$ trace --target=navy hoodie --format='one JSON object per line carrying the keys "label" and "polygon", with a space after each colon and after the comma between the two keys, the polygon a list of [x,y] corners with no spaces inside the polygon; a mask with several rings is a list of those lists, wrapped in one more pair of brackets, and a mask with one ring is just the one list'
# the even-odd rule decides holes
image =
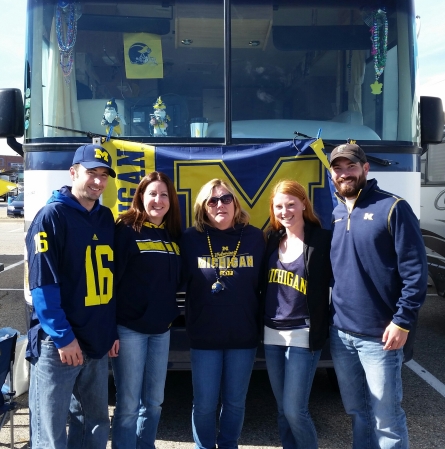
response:
{"label": "navy hoodie", "polygon": [[159,226],[146,222],[138,233],[132,227],[121,223],[117,225],[115,238],[116,274],[117,323],[135,331],[146,334],[156,334],[165,333],[179,313],[176,301],[176,295],[179,278],[180,259],[178,243],[173,242],[163,224]]}
{"label": "navy hoodie", "polygon": [[379,189],[375,179],[371,179],[359,194],[351,213],[348,212],[344,199],[337,195],[340,202],[333,212],[333,237],[331,249],[331,260],[335,283],[333,288],[332,297],[333,324],[339,329],[368,336],[380,338],[391,321],[402,329],[411,330],[415,325],[420,307],[425,300],[427,287],[427,265],[425,249],[418,221],[409,204],[401,198]]}
{"label": "navy hoodie", "polygon": [[[71,193],[70,187],[64,186],[58,191],[54,191],[46,206],[39,211],[31,224],[26,237],[26,244],[28,259],[29,282],[36,318],[33,323],[35,331],[42,328],[52,339],[57,348],[64,347],[76,338],[82,351],[92,358],[102,358],[110,349],[117,336],[116,325],[116,308],[113,294],[114,262],[114,220],[110,210],[96,202],[91,212],[84,208]],[[31,330],[28,356],[38,356],[38,333]]]}
{"label": "navy hoodie", "polygon": [[[186,285],[186,328],[192,349],[245,349],[257,347],[259,339],[259,278],[265,246],[265,240],[261,230],[250,225],[237,225],[226,230],[220,230],[206,225],[203,233],[189,227],[183,235],[180,243],[183,274]],[[221,278],[225,289],[216,294],[212,294],[212,286],[216,281],[215,269],[211,267],[211,259],[207,236],[208,231],[218,271],[229,272]],[[227,269],[228,262],[232,257],[243,229],[241,243],[233,264]]]}

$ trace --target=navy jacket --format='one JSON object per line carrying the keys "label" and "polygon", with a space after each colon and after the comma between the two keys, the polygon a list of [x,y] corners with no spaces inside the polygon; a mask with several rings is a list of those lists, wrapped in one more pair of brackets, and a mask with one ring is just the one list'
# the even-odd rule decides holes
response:
{"label": "navy jacket", "polygon": [[[261,230],[250,225],[234,225],[236,227],[222,230],[206,226],[204,232],[200,232],[193,228],[188,228],[183,234],[180,245],[184,280],[186,284],[186,328],[192,349],[246,349],[256,347],[259,341],[258,324],[259,300],[259,279],[265,245],[265,241]],[[216,280],[215,270],[211,266],[211,260],[207,236],[208,231],[218,271],[229,271],[222,279],[225,289],[216,294],[212,294],[212,285]],[[241,228],[243,233],[239,250],[232,266],[227,270],[228,261],[231,260],[241,234]]]}
{"label": "navy jacket", "polygon": [[[307,284],[307,303],[310,321],[309,340],[309,346],[312,351],[322,349],[328,337],[329,331],[329,291],[332,274],[329,255],[331,242],[331,231],[320,228],[307,223],[304,232],[304,246],[303,251]],[[267,283],[267,267],[268,261],[272,254],[278,247],[280,241],[285,234],[285,229],[278,231],[273,231],[268,234],[264,267],[263,266],[262,283],[262,321],[263,319],[265,306]]]}
{"label": "navy jacket", "polygon": [[426,297],[427,285],[427,267],[426,254],[418,220],[408,203],[400,197],[379,189],[376,180],[371,179],[359,194],[351,213],[348,212],[344,199],[337,194],[340,204],[333,210],[333,236],[331,254],[332,265],[335,282],[332,297],[333,324],[342,330],[373,337],[380,338],[391,321],[398,326],[406,330],[412,330],[415,326],[419,309]]}
{"label": "navy jacket", "polygon": [[86,210],[71,193],[70,187],[64,187],[54,192],[47,205],[38,212],[30,226],[26,238],[29,273],[29,281],[35,314],[29,334],[28,356],[38,356],[38,331],[40,327],[52,338],[57,349],[63,347],[77,338],[80,347],[90,358],[101,358],[108,352],[117,336],[116,325],[116,305],[113,293],[114,263],[114,221],[111,211],[97,202],[91,211]]}
{"label": "navy jacket", "polygon": [[180,313],[176,303],[176,295],[179,278],[180,262],[178,243],[173,242],[163,224],[159,226],[146,222],[138,233],[132,227],[121,223],[117,225],[115,238],[117,323],[135,331],[146,334],[158,334],[165,333],[169,328],[172,322]]}

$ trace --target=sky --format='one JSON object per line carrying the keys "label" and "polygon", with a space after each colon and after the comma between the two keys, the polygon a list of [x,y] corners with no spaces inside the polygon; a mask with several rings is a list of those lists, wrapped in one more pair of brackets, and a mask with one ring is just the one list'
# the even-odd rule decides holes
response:
{"label": "sky", "polygon": [[[25,34],[26,0],[0,0],[0,67],[0,88],[18,88],[23,91],[24,79],[24,64]],[[6,143],[6,139],[0,139],[0,155],[17,155],[14,151],[10,149]]]}
{"label": "sky", "polygon": [[445,2],[438,0],[416,0],[416,15],[420,16],[420,30],[418,39],[419,57],[419,83],[420,95],[433,96],[437,96],[441,98],[445,108],[445,37],[443,19],[445,12]]}
{"label": "sky", "polygon": [[[443,21],[445,14],[445,0],[415,0],[416,8],[416,14],[420,16],[420,31],[418,43],[419,53],[419,94],[421,95],[441,97],[445,107],[445,35]],[[0,0],[0,9],[1,13],[0,20],[0,88],[7,88],[14,87],[23,90],[25,35],[25,20],[26,0]],[[16,155],[6,144],[5,139],[0,139],[0,154]]]}

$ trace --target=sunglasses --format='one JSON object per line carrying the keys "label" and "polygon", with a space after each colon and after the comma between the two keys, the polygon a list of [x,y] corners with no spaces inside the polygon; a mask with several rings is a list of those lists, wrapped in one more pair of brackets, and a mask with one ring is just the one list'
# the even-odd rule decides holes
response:
{"label": "sunglasses", "polygon": [[207,200],[207,204],[209,207],[213,207],[217,206],[219,200],[221,203],[226,205],[231,204],[234,198],[232,194],[226,194],[219,197],[211,197]]}

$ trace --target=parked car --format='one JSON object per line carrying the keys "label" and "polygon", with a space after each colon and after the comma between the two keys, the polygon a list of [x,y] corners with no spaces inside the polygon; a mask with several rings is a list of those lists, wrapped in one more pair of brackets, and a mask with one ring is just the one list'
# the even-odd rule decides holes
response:
{"label": "parked car", "polygon": [[24,215],[24,193],[22,192],[9,203],[7,207],[7,216],[16,217],[23,217]]}

